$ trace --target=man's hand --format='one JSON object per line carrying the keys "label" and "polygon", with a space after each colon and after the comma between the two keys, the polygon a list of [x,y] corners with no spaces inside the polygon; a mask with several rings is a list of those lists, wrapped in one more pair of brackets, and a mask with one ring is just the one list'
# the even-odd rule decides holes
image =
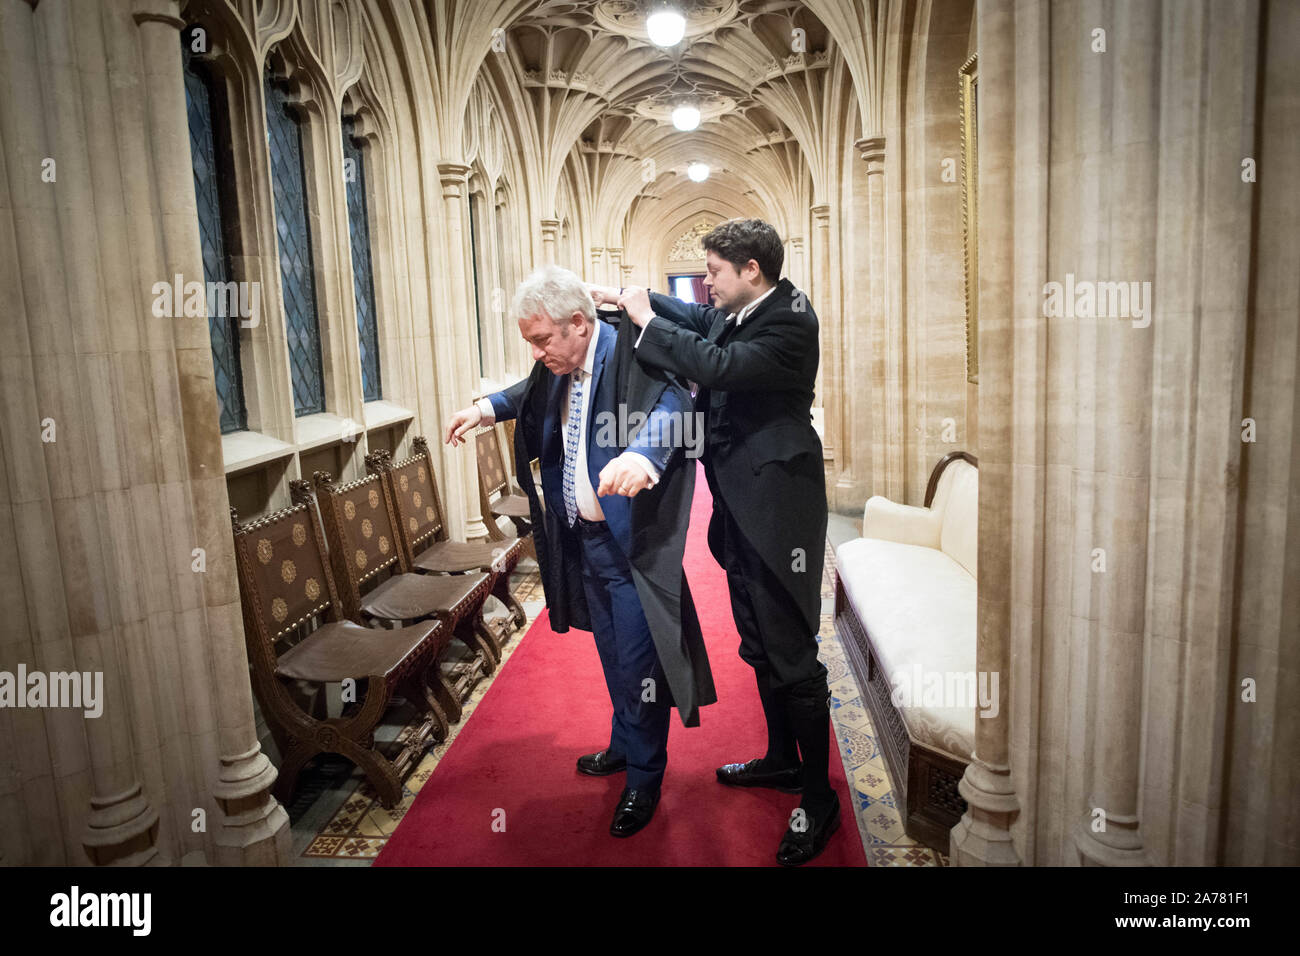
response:
{"label": "man's hand", "polygon": [[654,314],[650,303],[648,290],[640,287],[630,287],[625,289],[624,293],[617,303],[619,307],[623,309],[638,327],[644,328]]}
{"label": "man's hand", "polygon": [[651,485],[651,479],[644,467],[622,455],[609,462],[601,471],[599,475],[600,482],[596,492],[599,497],[614,494],[632,497]]}
{"label": "man's hand", "polygon": [[620,290],[616,288],[599,286],[588,284],[587,288],[597,306],[606,305],[616,305],[620,295]]}
{"label": "man's hand", "polygon": [[457,446],[464,443],[464,437],[467,432],[479,425],[482,419],[482,413],[476,404],[455,412],[448,421],[445,432],[445,443],[453,446]]}

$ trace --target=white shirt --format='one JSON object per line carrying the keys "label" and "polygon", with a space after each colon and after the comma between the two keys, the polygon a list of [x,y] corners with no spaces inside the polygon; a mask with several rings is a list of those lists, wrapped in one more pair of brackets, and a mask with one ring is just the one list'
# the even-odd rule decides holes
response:
{"label": "white shirt", "polygon": [[742,323],[746,317],[752,313],[761,302],[769,296],[775,289],[774,285],[765,292],[742,308],[738,314],[733,313],[736,317],[736,323],[737,327]]}
{"label": "white shirt", "polygon": [[[732,313],[728,316],[728,320],[735,316],[737,327],[755,310],[757,306],[775,290],[776,286],[774,284],[765,292],[742,308],[739,313]],[[654,316],[641,330],[635,345],[639,346],[640,342],[645,330],[654,319]]]}
{"label": "white shirt", "polygon": [[[561,401],[562,414],[561,423],[562,440],[568,433],[570,414],[569,388],[576,377],[582,382],[583,390],[579,410],[579,435],[575,475],[575,496],[579,516],[588,521],[604,521],[605,517],[592,483],[588,479],[587,440],[592,377],[594,370],[594,358],[600,330],[600,320],[596,320],[582,366],[564,377],[567,381]],[[636,461],[649,475],[651,488],[658,482],[659,470],[645,456],[635,452],[624,452],[614,460]],[[475,403],[483,415],[480,425],[489,426],[495,423],[495,414],[490,401],[485,398]]]}

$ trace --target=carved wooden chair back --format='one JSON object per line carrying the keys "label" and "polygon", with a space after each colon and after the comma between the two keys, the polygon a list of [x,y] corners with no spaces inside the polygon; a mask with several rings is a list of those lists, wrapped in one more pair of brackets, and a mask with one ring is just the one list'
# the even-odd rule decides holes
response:
{"label": "carved wooden chair back", "polygon": [[[328,473],[319,471],[313,474],[315,493],[330,550],[330,561],[339,589],[344,610],[349,618],[359,619],[360,595],[390,575],[408,570],[406,558],[394,528],[392,501],[381,475],[373,474],[342,484],[335,484]],[[311,484],[300,480],[290,483],[296,500],[307,501],[311,494]]]}
{"label": "carved wooden chair back", "polygon": [[385,475],[391,496],[394,502],[396,519],[407,560],[411,561],[432,543],[449,539],[444,512],[427,440],[422,436],[416,436],[413,441],[413,453],[408,458],[395,462],[386,454],[367,458],[367,468]]}
{"label": "carved wooden chair back", "polygon": [[231,508],[237,566],[246,630],[252,663],[272,675],[278,653],[317,628],[322,622],[339,620],[342,610],[334,579],[324,556],[326,552],[317,522],[306,504],[298,504],[243,525]]}

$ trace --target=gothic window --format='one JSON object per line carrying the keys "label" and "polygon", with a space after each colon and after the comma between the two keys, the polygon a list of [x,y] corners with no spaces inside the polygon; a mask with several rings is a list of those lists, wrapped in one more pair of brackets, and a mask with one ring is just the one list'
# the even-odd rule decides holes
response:
{"label": "gothic window", "polygon": [[325,411],[321,347],[313,266],[313,253],[307,215],[304,159],[300,121],[290,108],[285,83],[273,74],[268,60],[264,84],[266,103],[269,154],[275,202],[275,213],[295,412],[299,416]]}
{"label": "gothic window", "polygon": [[[227,193],[233,180],[229,167],[229,154],[225,133],[228,119],[223,88],[206,65],[195,58],[191,48],[191,29],[182,31],[183,70],[190,146],[205,283],[207,288],[230,288],[231,273],[226,238],[227,216],[233,214],[232,198]],[[224,308],[232,302],[230,297],[209,294],[207,298],[209,330],[216,388],[220,410],[220,429],[223,434],[245,429],[247,425],[238,335],[239,310]]]}
{"label": "gothic window", "polygon": [[364,153],[360,142],[353,134],[353,123],[344,121],[343,148],[350,241],[356,304],[359,346],[364,401],[377,401],[382,397],[377,324],[364,166]]}
{"label": "gothic window", "polygon": [[486,374],[486,365],[484,353],[484,332],[482,322],[482,301],[483,293],[480,270],[479,242],[478,238],[480,233],[479,220],[479,201],[476,193],[470,192],[469,199],[470,246],[474,294],[475,326],[477,333],[480,376]]}

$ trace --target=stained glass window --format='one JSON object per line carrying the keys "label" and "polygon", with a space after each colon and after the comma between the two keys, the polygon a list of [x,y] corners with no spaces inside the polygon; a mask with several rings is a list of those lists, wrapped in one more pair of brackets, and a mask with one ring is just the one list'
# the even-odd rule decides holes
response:
{"label": "stained glass window", "polygon": [[[224,284],[230,282],[230,264],[226,248],[224,211],[231,208],[229,197],[224,194],[231,182],[225,150],[217,147],[219,124],[227,122],[223,89],[206,66],[193,57],[189,29],[181,32],[188,126],[205,284]],[[208,320],[216,389],[220,408],[220,429],[223,434],[245,429],[247,425],[238,336],[239,314],[222,315],[231,300],[218,296],[208,296]]]}
{"label": "stained glass window", "polygon": [[307,217],[305,175],[300,123],[289,107],[284,82],[273,75],[268,61],[264,85],[266,103],[269,153],[275,203],[275,213],[295,412],[299,416],[325,411],[321,347],[313,266],[313,253]]}
{"label": "stained glass window", "polygon": [[364,153],[360,143],[353,135],[353,123],[345,121],[343,131],[343,149],[352,264],[356,303],[358,332],[364,401],[376,401],[382,397],[375,299],[364,168]]}

